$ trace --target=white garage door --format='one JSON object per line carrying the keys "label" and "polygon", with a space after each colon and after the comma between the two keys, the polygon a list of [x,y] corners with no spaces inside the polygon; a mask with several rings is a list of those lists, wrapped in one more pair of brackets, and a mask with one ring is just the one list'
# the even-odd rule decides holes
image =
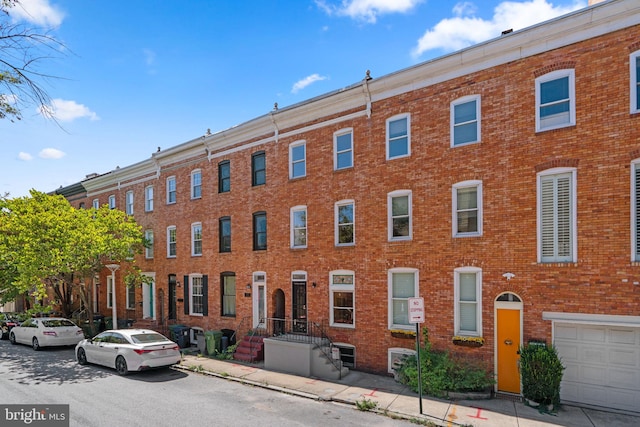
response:
{"label": "white garage door", "polygon": [[635,412],[640,411],[640,328],[617,326],[608,326],[562,323],[554,323],[554,342],[565,368],[561,389],[561,401],[573,402]]}

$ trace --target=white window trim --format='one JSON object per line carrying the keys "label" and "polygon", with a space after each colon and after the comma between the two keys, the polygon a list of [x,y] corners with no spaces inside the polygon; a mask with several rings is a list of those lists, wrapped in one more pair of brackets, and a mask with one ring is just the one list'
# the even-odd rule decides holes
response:
{"label": "white window trim", "polygon": [[[174,225],[172,225],[167,227],[166,238],[166,250],[167,258],[176,258],[177,256],[177,227]],[[176,255],[170,255],[170,243],[171,245],[170,238],[170,231],[175,229],[176,233],[176,243],[175,241],[176,247]]]}
{"label": "white window trim", "polygon": [[[290,247],[294,249],[307,248],[308,242],[308,214],[306,205],[298,205],[300,206],[295,206],[290,209]],[[305,212],[305,245],[295,245],[295,238],[294,215],[297,212]]]}
{"label": "white window trim", "polygon": [[116,207],[116,196],[114,195],[110,195],[108,198],[108,204],[110,209],[115,209]]}
{"label": "white window trim", "polygon": [[[411,155],[411,117],[409,113],[404,113],[388,118],[386,121],[386,160],[393,160],[412,156]],[[393,157],[390,157],[389,148],[390,139],[389,130],[389,126],[390,122],[400,120],[404,118],[406,118],[407,124],[407,154]]]}
{"label": "white window trim", "polygon": [[[329,304],[330,326],[335,327],[351,329],[355,329],[356,325],[356,313],[355,272],[350,270],[334,270],[329,273]],[[338,323],[334,323],[334,292],[338,292],[342,291],[347,292],[351,292],[353,296],[353,312],[351,313],[352,319],[352,324]],[[353,276],[353,284],[349,285],[339,284],[333,284],[333,275],[349,275]]]}
{"label": "white window trim", "polygon": [[[452,237],[476,237],[482,235],[482,181],[478,180],[470,180],[457,183],[452,186]],[[457,226],[458,228],[457,195],[457,190],[463,188],[468,188],[474,186],[477,190],[477,199],[478,231],[474,232],[463,232],[465,233],[458,232]]]}
{"label": "white window trim", "polygon": [[[455,335],[470,336],[477,336],[481,337],[483,329],[482,326],[482,269],[477,267],[459,267],[454,270],[454,327]],[[460,288],[460,273],[476,273],[476,300],[477,298],[476,323],[477,331],[460,331],[460,312],[459,308]]]}
{"label": "white window trim", "polygon": [[[349,169],[354,167],[354,143],[353,128],[345,128],[347,129],[342,129],[334,133],[334,151],[333,149],[334,157],[334,171],[341,170]],[[338,165],[338,154],[347,152],[347,149],[339,153],[338,150],[338,138],[347,134],[351,134],[351,146],[349,151],[351,158],[351,166],[339,168]]]}
{"label": "white window trim", "polygon": [[635,178],[636,172],[640,172],[640,158],[632,160],[631,165],[630,183],[631,193],[630,207],[631,229],[631,262],[640,262],[640,254],[636,256],[636,251],[635,249],[638,243],[638,234],[640,231],[637,226],[640,213],[636,208],[636,199],[640,197],[640,188],[637,187]]}
{"label": "white window trim", "polygon": [[[355,201],[352,199],[347,199],[336,202],[334,208],[334,230],[335,246],[341,246],[339,247],[348,246],[354,246],[356,239],[356,231],[355,224],[356,214]],[[353,241],[349,243],[339,243],[339,208],[346,205],[352,205],[353,211]]]}
{"label": "white window trim", "polygon": [[145,235],[144,233],[145,238],[151,242],[151,248],[149,248],[145,247],[145,259],[153,259],[154,257],[154,235],[153,230],[145,230]]}
{"label": "white window trim", "polygon": [[[535,79],[535,102],[536,106],[535,114],[536,132],[540,132],[572,126],[576,125],[576,108],[575,85],[575,69],[564,69],[548,73]],[[541,84],[550,81],[559,79],[565,77],[569,77],[569,122],[550,126],[542,128],[541,125],[540,109],[541,105],[540,98],[541,100]]]}
{"label": "white window trim", "polygon": [[[135,289],[134,285],[129,286],[128,284],[126,287],[125,285],[125,305],[126,309],[130,310],[135,309]],[[134,296],[133,301],[131,301],[130,296],[130,292],[132,289],[130,288],[133,288]]]}
{"label": "white window trim", "polygon": [[640,82],[637,81],[636,66],[636,60],[640,55],[640,50],[634,52],[630,54],[629,60],[630,64],[630,113],[633,114],[640,112],[636,102],[639,89],[638,85]]}
{"label": "white window trim", "polygon": [[393,365],[394,361],[393,358],[393,354],[400,354],[404,356],[414,356],[417,354],[415,350],[405,348],[393,347],[388,349],[388,373],[394,374]]}
{"label": "white window trim", "polygon": [[129,216],[134,214],[134,195],[133,191],[127,191],[125,196],[125,200],[126,206],[125,205],[126,212]]}
{"label": "white window trim", "polygon": [[203,251],[202,245],[203,241],[203,236],[202,223],[200,222],[195,222],[197,223],[192,223],[191,228],[191,256],[193,256],[197,257],[202,256],[202,253],[199,254],[195,253],[195,242],[196,244],[195,235],[195,229],[196,227],[200,227],[200,233],[201,251]]}
{"label": "white window trim", "polygon": [[[166,178],[166,203],[169,204],[173,204],[177,203],[177,181],[175,176],[171,176]],[[175,185],[176,201],[170,201],[170,192],[171,194],[170,188],[170,184],[169,186],[170,181],[173,181]]]}
{"label": "white window trim", "polygon": [[[191,186],[190,184],[191,191],[191,199],[198,199],[202,198],[202,170],[200,169],[196,169],[191,172]],[[200,188],[200,194],[201,195],[197,196],[194,195],[195,191],[195,175],[196,175],[199,174],[200,176],[200,182],[199,186]]]}
{"label": "white window trim", "polygon": [[[412,240],[412,224],[413,220],[412,209],[412,190],[397,190],[387,194],[387,211],[388,227],[387,225],[388,233],[388,241],[405,241]],[[409,227],[409,235],[407,236],[393,237],[393,220],[392,203],[392,199],[396,197],[401,197],[404,196],[408,196],[408,205]]]}
{"label": "white window trim", "polygon": [[[481,95],[469,95],[457,99],[451,102],[450,107],[450,146],[451,148],[464,146],[481,142]],[[455,144],[455,130],[456,126],[455,119],[455,107],[464,104],[468,103],[476,101],[476,118],[475,120],[477,132],[477,138],[476,140],[458,144]]]}
{"label": "white window trim", "polygon": [[[571,175],[571,224],[571,236],[572,244],[570,261],[557,261],[560,262],[567,262],[572,263],[576,262],[577,258],[577,173],[576,168],[564,167],[559,167],[545,170],[537,174],[536,193],[537,191],[537,262],[542,264],[542,220],[541,216],[542,212],[542,205],[541,184],[542,178],[551,175],[563,174],[570,173]],[[548,263],[546,260],[544,263]]]}
{"label": "white window trim", "polygon": [[[111,275],[107,276],[107,289],[106,296],[107,308],[112,308],[113,297],[114,285],[113,277],[114,276]],[[111,294],[111,298],[109,298],[110,293]]]}
{"label": "white window trim", "polygon": [[[307,157],[306,140],[301,140],[291,143],[289,146],[289,179],[297,179],[301,178],[306,177],[307,173]],[[304,146],[304,155],[303,160],[296,161],[296,163],[304,163],[304,174],[299,176],[293,176],[294,168],[293,153],[293,149],[300,146]]]}
{"label": "white window trim", "polygon": [[391,330],[395,329],[410,330],[415,330],[415,325],[399,325],[393,324],[393,273],[414,273],[414,297],[419,297],[419,270],[414,268],[394,268],[388,270],[388,329]]}
{"label": "white window trim", "polygon": [[93,208],[97,209],[101,208],[100,207],[99,199],[94,199],[92,202],[92,204]]}
{"label": "white window trim", "polygon": [[149,212],[153,211],[154,207],[153,205],[154,197],[154,187],[152,186],[149,186],[145,187],[145,212]]}
{"label": "white window trim", "polygon": [[[194,305],[193,300],[194,295],[193,294],[193,279],[196,278],[203,278],[203,275],[198,273],[194,273],[196,274],[189,274],[189,285],[188,283],[189,289],[189,315],[194,316],[202,316],[205,314],[201,313],[195,312],[193,310]],[[204,299],[204,291],[202,297]]]}

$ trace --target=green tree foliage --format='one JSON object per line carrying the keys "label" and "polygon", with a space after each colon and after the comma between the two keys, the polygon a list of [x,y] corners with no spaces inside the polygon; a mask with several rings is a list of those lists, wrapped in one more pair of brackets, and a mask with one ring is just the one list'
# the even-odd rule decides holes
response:
{"label": "green tree foliage", "polygon": [[52,290],[58,300],[65,315],[69,316],[71,308],[71,293],[75,289],[82,299],[85,307],[90,310],[92,306],[90,299],[90,287],[85,286],[85,279],[90,284],[92,278],[102,270],[105,264],[114,263],[123,264],[122,271],[134,281],[140,274],[134,263],[134,255],[141,252],[144,246],[143,232],[133,219],[122,211],[109,209],[106,205],[97,209],[74,209],[63,196],[46,194],[32,190],[30,196],[11,199],[5,197],[0,199],[0,289],[3,301],[13,300],[17,295],[28,294],[39,299],[47,295],[48,289]]}
{"label": "green tree foliage", "polygon": [[557,409],[560,403],[560,385],[563,375],[564,368],[555,347],[551,345],[541,344],[528,344],[520,348],[520,365],[522,380],[522,393],[525,398],[533,402],[539,403],[543,407],[549,405],[553,405],[553,409]]}

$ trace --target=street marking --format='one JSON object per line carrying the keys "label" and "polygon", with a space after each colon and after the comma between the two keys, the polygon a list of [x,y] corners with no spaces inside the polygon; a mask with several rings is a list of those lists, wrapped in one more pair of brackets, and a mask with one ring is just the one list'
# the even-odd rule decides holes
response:
{"label": "street marking", "polygon": [[473,415],[468,415],[469,417],[478,419],[483,420],[488,420],[488,418],[482,417],[481,416],[482,408],[476,408],[477,410],[477,412],[475,416]]}
{"label": "street marking", "polygon": [[451,410],[447,416],[448,422],[447,427],[452,427],[453,425],[452,423],[458,418],[455,414],[457,406],[456,405],[452,405],[452,409]]}

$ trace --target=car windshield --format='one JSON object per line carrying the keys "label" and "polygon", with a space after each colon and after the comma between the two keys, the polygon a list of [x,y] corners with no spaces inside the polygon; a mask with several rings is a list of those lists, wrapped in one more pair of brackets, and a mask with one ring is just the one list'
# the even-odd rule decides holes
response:
{"label": "car windshield", "polygon": [[49,320],[42,320],[42,322],[43,326],[48,327],[63,327],[76,326],[72,322],[66,319],[51,319]]}
{"label": "car windshield", "polygon": [[149,333],[145,334],[137,334],[131,336],[133,343],[140,344],[156,342],[168,341],[168,339],[162,335],[157,333]]}

